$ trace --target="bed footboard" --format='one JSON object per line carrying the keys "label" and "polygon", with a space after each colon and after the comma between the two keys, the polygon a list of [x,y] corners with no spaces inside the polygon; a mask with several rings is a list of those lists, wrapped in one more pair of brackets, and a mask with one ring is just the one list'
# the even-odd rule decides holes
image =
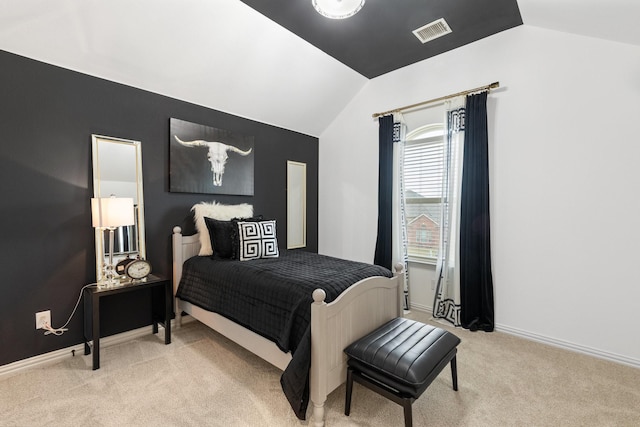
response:
{"label": "bed footboard", "polygon": [[347,358],[343,351],[348,345],[390,320],[401,315],[401,306],[404,278],[403,266],[399,264],[395,267],[394,278],[376,277],[362,280],[349,288],[334,301],[328,304],[324,300],[327,294],[321,289],[315,290],[313,294],[314,303],[311,308],[311,346],[310,395],[313,412],[313,424],[318,427],[324,426],[324,405],[327,395],[346,380]]}

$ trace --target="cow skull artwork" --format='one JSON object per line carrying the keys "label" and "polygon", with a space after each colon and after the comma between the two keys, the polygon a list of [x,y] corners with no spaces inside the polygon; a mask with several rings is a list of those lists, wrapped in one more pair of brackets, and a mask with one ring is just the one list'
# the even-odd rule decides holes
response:
{"label": "cow skull artwork", "polygon": [[229,151],[237,153],[243,156],[247,156],[252,152],[252,147],[245,151],[241,150],[237,147],[219,142],[211,142],[202,140],[182,141],[176,134],[174,136],[178,143],[186,147],[208,147],[208,152],[207,156],[211,166],[211,170],[213,174],[213,185],[218,187],[222,185],[222,180]]}

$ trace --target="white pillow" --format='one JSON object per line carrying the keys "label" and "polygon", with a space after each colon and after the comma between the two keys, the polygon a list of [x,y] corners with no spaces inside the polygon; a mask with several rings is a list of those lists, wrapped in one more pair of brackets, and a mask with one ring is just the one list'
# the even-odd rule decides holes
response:
{"label": "white pillow", "polygon": [[279,252],[276,234],[276,220],[267,220],[269,221],[247,222],[238,222],[239,251],[238,258],[241,261],[265,258],[278,258]]}
{"label": "white pillow", "polygon": [[234,218],[248,218],[253,216],[253,206],[249,204],[229,205],[220,204],[214,201],[210,203],[202,202],[193,206],[192,210],[194,213],[194,220],[196,229],[199,234],[200,246],[199,256],[208,256],[213,254],[209,232],[205,222],[204,218],[207,217],[222,221],[228,221]]}

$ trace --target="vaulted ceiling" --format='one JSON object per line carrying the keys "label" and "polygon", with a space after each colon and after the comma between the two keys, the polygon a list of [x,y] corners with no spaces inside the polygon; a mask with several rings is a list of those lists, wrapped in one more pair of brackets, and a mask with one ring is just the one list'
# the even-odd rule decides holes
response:
{"label": "vaulted ceiling", "polygon": [[[516,0],[410,0],[381,1],[369,0],[359,12],[346,20],[328,19],[316,12],[309,1],[275,0],[241,0],[246,4],[341,62],[368,78],[372,78],[456,48],[519,25],[522,21]],[[412,32],[443,18],[452,32],[423,44]]]}
{"label": "vaulted ceiling", "polygon": [[[639,0],[368,0],[362,10],[348,20],[336,21],[317,15],[309,0],[89,0],[0,0],[0,49],[44,62],[311,135],[319,135],[371,78],[520,25],[529,25],[640,46],[640,27],[636,21],[640,13]],[[410,31],[443,17],[453,29],[452,33],[423,45]]]}

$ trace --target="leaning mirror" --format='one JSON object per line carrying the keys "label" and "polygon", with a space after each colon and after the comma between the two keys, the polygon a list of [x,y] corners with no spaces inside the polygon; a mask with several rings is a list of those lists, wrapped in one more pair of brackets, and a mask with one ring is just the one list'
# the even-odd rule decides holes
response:
{"label": "leaning mirror", "polygon": [[287,161],[287,249],[302,248],[306,246],[306,164],[301,162]]}
{"label": "leaning mirror", "polygon": [[[114,196],[121,198],[133,198],[134,225],[118,227],[115,231],[113,248],[114,264],[126,258],[146,257],[144,223],[141,148],[141,142],[98,135],[92,135],[93,172],[94,198],[103,198]],[[104,273],[104,268],[109,252],[109,239],[106,230],[97,228],[95,234],[96,256],[96,280],[100,282]]]}

